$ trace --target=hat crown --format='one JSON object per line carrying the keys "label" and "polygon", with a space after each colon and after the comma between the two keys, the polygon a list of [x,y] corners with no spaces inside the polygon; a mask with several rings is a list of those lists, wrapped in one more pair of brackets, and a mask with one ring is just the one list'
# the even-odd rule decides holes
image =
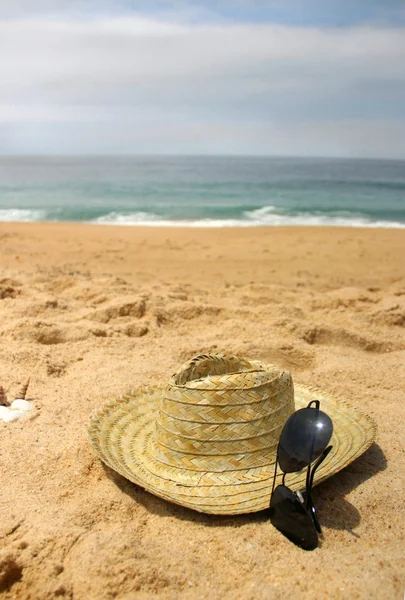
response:
{"label": "hat crown", "polygon": [[278,441],[285,422],[294,410],[293,384],[290,373],[268,365],[224,354],[201,355],[184,364],[171,378],[161,401],[156,422],[156,429],[153,443],[156,459],[169,466],[196,471],[209,471],[218,472],[267,466],[273,462]]}

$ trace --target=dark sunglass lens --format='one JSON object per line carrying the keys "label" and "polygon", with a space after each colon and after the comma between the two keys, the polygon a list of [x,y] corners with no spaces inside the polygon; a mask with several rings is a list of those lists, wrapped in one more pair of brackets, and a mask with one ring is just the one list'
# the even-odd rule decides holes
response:
{"label": "dark sunglass lens", "polygon": [[274,527],[275,527],[291,541],[303,549],[310,550],[317,548],[318,544],[318,536],[312,519],[299,499],[290,489],[283,485],[279,485],[273,492],[270,505],[270,520]]}
{"label": "dark sunglass lens", "polygon": [[315,408],[304,408],[293,413],[287,421],[283,429],[280,437],[278,455],[279,463],[282,471],[286,473],[299,471],[308,465],[318,457],[326,447],[332,435],[333,429],[333,424],[329,416],[325,413]]}

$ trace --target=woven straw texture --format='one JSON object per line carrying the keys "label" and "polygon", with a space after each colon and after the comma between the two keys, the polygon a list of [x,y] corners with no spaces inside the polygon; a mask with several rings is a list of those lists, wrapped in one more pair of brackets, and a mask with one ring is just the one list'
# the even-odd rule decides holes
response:
{"label": "woven straw texture", "polygon": [[[315,484],[322,481],[346,466],[365,451],[375,438],[375,425],[371,419],[342,400],[334,399],[324,392],[292,384],[291,375],[270,365],[226,355],[202,355],[183,365],[166,386],[140,389],[109,402],[95,413],[90,422],[88,432],[90,443],[104,463],[131,481],[162,498],[201,512],[216,514],[236,514],[252,512],[268,508],[270,500],[278,440],[284,423],[293,411],[306,406],[310,400],[320,399],[322,409],[331,417],[334,427],[332,451],[317,472]],[[287,475],[286,484],[294,490],[305,488],[305,472]]]}

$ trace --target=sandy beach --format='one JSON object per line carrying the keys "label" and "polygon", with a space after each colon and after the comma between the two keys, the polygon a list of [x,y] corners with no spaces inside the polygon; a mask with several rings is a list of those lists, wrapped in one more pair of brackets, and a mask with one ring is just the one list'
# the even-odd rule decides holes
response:
{"label": "sandy beach", "polygon": [[[10,399],[27,377],[32,376],[28,395],[37,409],[25,419],[7,425],[0,420],[0,596],[5,599],[43,600],[57,598],[85,600],[179,599],[403,599],[405,584],[405,456],[404,452],[405,388],[405,230],[338,228],[234,228],[225,229],[114,227],[71,224],[0,224],[0,381]],[[86,429],[91,413],[108,400],[141,385],[164,383],[180,364],[197,354],[223,351],[269,362],[290,370],[295,381],[328,390],[370,415],[379,427],[376,442],[360,459],[315,489],[314,495],[324,533],[320,549],[308,554],[293,545],[271,526],[265,513],[231,517],[207,516],[163,501],[102,466],[87,440]]]}

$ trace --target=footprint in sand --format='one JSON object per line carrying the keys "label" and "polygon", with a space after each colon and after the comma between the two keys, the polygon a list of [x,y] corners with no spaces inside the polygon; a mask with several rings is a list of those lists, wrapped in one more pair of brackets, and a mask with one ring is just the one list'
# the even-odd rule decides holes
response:
{"label": "footprint in sand", "polygon": [[336,329],[324,326],[313,326],[304,330],[301,337],[304,341],[311,345],[317,344],[321,345],[344,346],[361,349],[367,352],[381,353],[394,351],[398,348],[392,343],[373,339],[369,339],[359,334],[342,328]]}
{"label": "footprint in sand", "polygon": [[21,284],[15,280],[7,278],[2,278],[4,279],[0,279],[0,299],[10,298],[14,298],[20,294],[20,290]]}

